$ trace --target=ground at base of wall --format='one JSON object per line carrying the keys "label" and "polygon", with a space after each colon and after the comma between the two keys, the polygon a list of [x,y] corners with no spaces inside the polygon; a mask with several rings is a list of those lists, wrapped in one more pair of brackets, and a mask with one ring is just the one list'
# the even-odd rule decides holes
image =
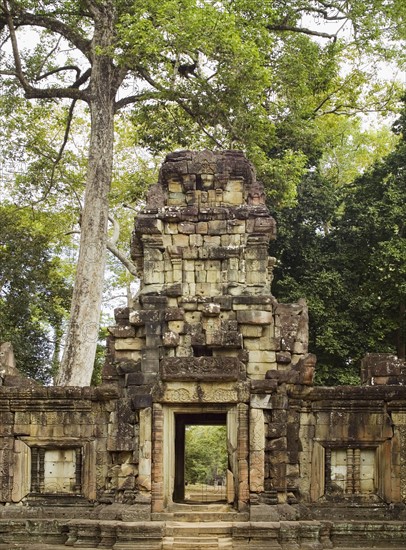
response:
{"label": "ground at base of wall", "polygon": [[[48,545],[41,544],[39,545],[29,545],[30,550],[65,550],[69,547],[62,545],[56,545],[52,544]],[[381,546],[375,547],[369,545],[361,547],[357,546],[356,550],[404,550],[404,546],[390,547],[385,547]],[[10,546],[9,544],[6,545],[0,544],[0,550],[27,550],[27,545],[15,545]],[[355,550],[354,547],[332,547],[328,550]],[[83,550],[94,550],[98,547],[79,547]],[[234,549],[238,550],[238,546]]]}
{"label": "ground at base of wall", "polygon": [[404,550],[406,546],[406,522],[402,521],[387,522],[383,521],[306,521],[254,522],[173,522],[129,522],[94,520],[69,520],[62,525],[56,520],[19,520],[0,522],[0,550],[61,550],[68,547],[80,548],[86,550],[99,548],[119,550],[306,550],[325,550],[329,549],[350,550]]}

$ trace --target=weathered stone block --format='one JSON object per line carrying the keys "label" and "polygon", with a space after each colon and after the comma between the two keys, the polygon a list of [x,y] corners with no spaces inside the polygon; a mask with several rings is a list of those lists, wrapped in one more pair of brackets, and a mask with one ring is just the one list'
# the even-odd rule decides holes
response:
{"label": "weathered stone block", "polygon": [[181,234],[177,234],[172,237],[173,246],[184,248],[189,246],[189,236],[187,235]]}
{"label": "weathered stone block", "polygon": [[[192,247],[201,247],[203,244],[203,238],[201,234],[191,234],[189,238],[191,248]],[[197,250],[196,253],[196,258],[198,257],[197,254]]]}
{"label": "weathered stone block", "polygon": [[156,373],[148,373],[142,372],[140,373],[130,373],[126,375],[126,386],[133,386],[137,385],[137,386],[153,384],[156,380]]}
{"label": "weathered stone block", "polygon": [[272,312],[268,311],[258,310],[237,310],[237,319],[239,323],[250,325],[262,325],[271,324],[273,321],[273,317]]}
{"label": "weathered stone block", "polygon": [[120,325],[124,324],[124,325],[128,324],[128,322],[130,311],[128,307],[120,307],[114,309],[114,315],[116,322]]}
{"label": "weathered stone block", "polygon": [[276,356],[275,352],[267,351],[263,351],[259,350],[261,351],[249,351],[249,362],[252,363],[276,363]]}
{"label": "weathered stone block", "polygon": [[165,311],[165,318],[164,316],[165,321],[179,321],[184,319],[185,312],[184,309],[180,308],[170,308]]}
{"label": "weathered stone block", "polygon": [[181,193],[183,192],[183,188],[182,183],[178,180],[170,180],[168,183],[168,191],[171,193]]}
{"label": "weathered stone block", "polygon": [[243,220],[235,219],[231,219],[233,220],[228,220],[227,225],[227,229],[228,233],[242,235],[246,233],[246,222]]}
{"label": "weathered stone block", "polygon": [[227,222],[224,220],[213,220],[208,222],[208,234],[211,235],[218,235],[225,234],[227,231]]}
{"label": "weathered stone block", "polygon": [[163,345],[166,347],[175,347],[179,345],[180,339],[179,333],[171,331],[168,331],[163,334]]}
{"label": "weathered stone block", "polygon": [[[399,360],[396,356],[389,354],[377,354],[368,353],[363,359],[361,363],[361,375],[362,383],[370,384],[370,385],[378,383],[378,379],[391,379],[392,384],[396,385],[400,383],[400,378],[402,374],[406,375],[406,362]],[[399,381],[395,379],[399,377]]]}
{"label": "weathered stone block", "polygon": [[129,321],[132,325],[139,326],[143,325],[144,323],[144,321],[141,316],[141,312],[140,310],[136,310],[134,311],[130,311],[129,314]]}
{"label": "weathered stone block", "polygon": [[175,283],[176,284],[168,285],[163,289],[164,294],[168,297],[178,297],[182,296],[183,292],[183,287],[182,283],[176,282],[175,281],[175,272],[174,275],[173,279]]}
{"label": "weathered stone block", "polygon": [[137,351],[123,350],[116,350],[115,355],[116,362],[117,361],[121,362],[125,362],[127,363],[128,361],[137,362],[142,358],[142,352],[141,350]]}
{"label": "weathered stone block", "polygon": [[253,363],[249,362],[247,366],[247,374],[251,379],[258,380],[263,379],[270,365],[273,365],[270,363]]}
{"label": "weathered stone block", "polygon": [[230,191],[227,190],[223,192],[223,200],[224,204],[229,205],[235,206],[240,205],[243,203],[243,194],[242,192],[238,192]]}
{"label": "weathered stone block", "polygon": [[135,395],[131,400],[133,409],[135,410],[138,409],[142,409],[152,407],[152,402],[153,402],[151,394],[144,394],[142,395]]}
{"label": "weathered stone block", "polygon": [[143,338],[120,338],[115,340],[115,349],[118,350],[137,350],[135,351],[142,350],[145,346],[145,339]]}
{"label": "weathered stone block", "polygon": [[176,235],[178,232],[178,224],[173,222],[170,222],[165,224],[165,233],[169,235]]}
{"label": "weathered stone block", "polygon": [[208,232],[208,223],[206,222],[198,222],[196,225],[196,233],[198,233],[201,235],[206,235]]}
{"label": "weathered stone block", "polygon": [[158,234],[163,232],[163,224],[162,220],[150,217],[151,216],[139,214],[136,219],[135,224],[135,229],[137,233],[142,234]]}
{"label": "weathered stone block", "polygon": [[113,327],[108,327],[108,330],[111,335],[115,338],[130,338],[135,336],[135,328],[131,326],[127,325],[117,325]]}
{"label": "weathered stone block", "polygon": [[181,206],[186,205],[186,198],[184,194],[185,193],[168,193],[167,203],[168,205],[177,206]]}
{"label": "weathered stone block", "polygon": [[272,402],[271,395],[258,395],[253,394],[255,395],[251,395],[250,402],[250,406],[254,409],[272,409],[273,407]]}
{"label": "weathered stone block", "polygon": [[[263,329],[262,326],[252,325],[240,325],[240,332],[244,338],[254,338],[256,339],[261,337]],[[255,348],[258,349],[260,348]]]}
{"label": "weathered stone block", "polygon": [[260,349],[260,342],[258,338],[244,338],[244,349],[245,349],[251,352],[252,351],[259,351]]}

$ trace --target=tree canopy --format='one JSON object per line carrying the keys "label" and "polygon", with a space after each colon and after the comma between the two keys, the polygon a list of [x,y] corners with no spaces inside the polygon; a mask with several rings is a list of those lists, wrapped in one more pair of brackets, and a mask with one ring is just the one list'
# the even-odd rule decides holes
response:
{"label": "tree canopy", "polygon": [[318,356],[319,381],[326,383],[343,383],[357,380],[360,359],[369,351],[397,353],[400,358],[405,358],[405,273],[406,247],[404,223],[406,212],[405,163],[405,130],[404,109],[394,128],[400,139],[393,152],[376,162],[361,175],[338,186],[333,178],[327,178],[316,172],[308,175],[300,184],[297,206],[275,212],[279,225],[279,237],[272,252],[280,258],[275,280],[275,293],[281,300],[291,300],[304,296],[308,298],[310,313],[310,347]]}
{"label": "tree canopy", "polygon": [[[403,1],[356,0],[328,3],[318,0],[279,2],[252,0],[215,1],[175,0],[127,2],[116,0],[3,0],[0,9],[0,73],[3,96],[1,108],[15,124],[16,134],[7,130],[23,146],[21,160],[29,164],[25,176],[18,179],[20,199],[33,206],[44,205],[76,208],[80,225],[80,245],[65,350],[57,382],[68,386],[89,384],[97,345],[106,249],[108,245],[109,204],[114,196],[114,138],[119,128],[130,127],[134,134],[131,147],[143,146],[156,153],[181,146],[235,147],[244,149],[256,165],[275,205],[293,205],[298,184],[310,168],[316,166],[331,137],[332,119],[369,111],[384,113],[394,108],[397,97],[396,85],[381,83],[376,68],[381,61],[397,61],[402,55],[401,41],[405,33]],[[16,124],[19,119],[30,129],[24,131]],[[109,246],[120,257],[118,247]],[[15,154],[5,145],[7,155]]]}
{"label": "tree canopy", "polygon": [[68,277],[64,276],[64,270],[60,259],[53,255],[52,245],[43,225],[44,220],[38,220],[24,212],[5,206],[1,206],[0,214],[0,342],[8,341],[12,343],[20,370],[38,381],[50,382],[56,365],[54,360],[60,346],[63,330],[63,323],[66,318],[70,300],[71,290]]}

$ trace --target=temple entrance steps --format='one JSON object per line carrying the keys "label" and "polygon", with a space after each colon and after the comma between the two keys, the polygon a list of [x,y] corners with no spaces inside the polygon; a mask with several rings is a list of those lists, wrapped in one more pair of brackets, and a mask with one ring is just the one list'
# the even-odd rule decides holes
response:
{"label": "temple entrance steps", "polygon": [[232,535],[232,523],[220,522],[205,522],[201,523],[197,522],[167,522],[166,527],[166,535],[163,540],[162,550],[233,550]]}
{"label": "temple entrance steps", "polygon": [[198,538],[191,537],[175,538],[167,537],[163,542],[162,550],[233,550],[232,538],[221,539],[210,537],[202,537]]}
{"label": "temple entrance steps", "polygon": [[233,507],[224,503],[218,504],[196,503],[192,504],[176,503],[172,503],[165,512],[157,513],[152,513],[152,519],[156,521],[177,522],[185,522],[189,523],[202,522],[243,522],[249,520],[249,512],[237,512]]}

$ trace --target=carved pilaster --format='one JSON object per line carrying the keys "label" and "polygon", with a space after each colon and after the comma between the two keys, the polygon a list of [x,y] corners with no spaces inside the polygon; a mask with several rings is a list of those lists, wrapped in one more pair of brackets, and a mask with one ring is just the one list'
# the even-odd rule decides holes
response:
{"label": "carved pilaster", "polygon": [[163,473],[163,418],[164,420],[162,404],[154,404],[153,409],[153,414],[152,457],[152,512],[161,512],[164,508]]}

